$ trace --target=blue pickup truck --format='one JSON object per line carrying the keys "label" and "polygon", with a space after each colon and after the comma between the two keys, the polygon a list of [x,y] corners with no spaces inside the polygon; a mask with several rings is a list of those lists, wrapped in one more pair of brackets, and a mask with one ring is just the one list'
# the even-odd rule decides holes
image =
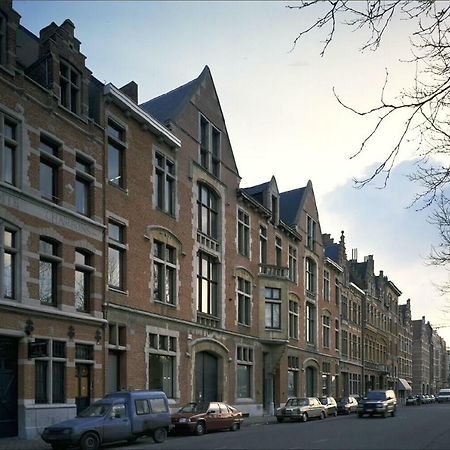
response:
{"label": "blue pickup truck", "polygon": [[61,422],[45,428],[41,436],[43,440],[51,445],[53,450],[61,450],[71,446],[78,446],[83,450],[97,450],[101,444],[119,441],[125,441],[131,443],[141,436],[151,436],[155,442],[159,443],[164,441],[171,426],[171,417],[166,395],[160,391],[119,391],[108,395],[104,398],[96,402],[72,419]]}

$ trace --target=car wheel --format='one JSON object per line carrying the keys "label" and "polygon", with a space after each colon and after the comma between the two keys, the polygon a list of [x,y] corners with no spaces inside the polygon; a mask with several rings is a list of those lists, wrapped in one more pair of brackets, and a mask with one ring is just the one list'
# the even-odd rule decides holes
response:
{"label": "car wheel", "polygon": [[167,432],[166,428],[161,427],[154,430],[152,437],[153,439],[156,443],[161,443],[165,441],[167,437]]}
{"label": "car wheel", "polygon": [[206,427],[204,423],[205,422],[198,422],[196,425],[195,430],[195,434],[199,436],[205,434],[206,432]]}
{"label": "car wheel", "polygon": [[349,415],[351,414],[351,410],[349,408],[347,411],[346,409],[346,414]]}
{"label": "car wheel", "polygon": [[308,417],[307,413],[303,413],[301,416],[301,421],[303,422],[307,422],[308,418]]}
{"label": "car wheel", "polygon": [[284,419],[283,417],[277,417],[277,421],[278,423],[282,423]]}
{"label": "car wheel", "polygon": [[363,414],[362,413],[358,413],[358,417],[361,418],[363,417]]}
{"label": "car wheel", "polygon": [[100,442],[99,438],[96,434],[92,432],[88,432],[82,436],[80,443],[80,448],[83,450],[96,450],[99,448]]}
{"label": "car wheel", "polygon": [[322,420],[326,418],[324,417],[326,417],[324,412],[322,411],[320,414],[319,419]]}
{"label": "car wheel", "polygon": [[237,423],[235,421],[230,428],[230,431],[237,431],[238,429],[239,428]]}
{"label": "car wheel", "polygon": [[396,409],[394,408],[391,413],[391,416],[394,417],[396,413]]}
{"label": "car wheel", "polygon": [[335,411],[334,416],[335,417],[339,416],[338,415],[337,411]]}
{"label": "car wheel", "polygon": [[383,412],[382,416],[383,418],[387,418],[388,416],[388,411],[387,410]]}

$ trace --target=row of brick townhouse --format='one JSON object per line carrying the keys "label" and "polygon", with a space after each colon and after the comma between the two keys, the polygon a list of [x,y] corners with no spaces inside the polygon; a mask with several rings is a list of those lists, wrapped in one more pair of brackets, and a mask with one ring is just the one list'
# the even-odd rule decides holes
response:
{"label": "row of brick townhouse", "polygon": [[269,414],[291,395],[362,395],[370,389],[391,387],[405,393],[412,382],[412,332],[410,303],[398,305],[400,290],[381,272],[375,276],[373,256],[358,263],[355,251],[347,260],[344,233],[337,242],[322,232],[312,184],[280,193],[275,177],[252,188],[242,186],[214,82],[207,66],[195,80],[139,105],[137,84],[132,81],[121,88],[99,82],[88,69],[70,20],[44,27],[38,37],[22,27],[10,0],[0,2],[0,436],[33,437],[49,424],[68,418],[108,392],[123,389],[164,389],[173,408],[192,400],[224,400],[251,414]]}

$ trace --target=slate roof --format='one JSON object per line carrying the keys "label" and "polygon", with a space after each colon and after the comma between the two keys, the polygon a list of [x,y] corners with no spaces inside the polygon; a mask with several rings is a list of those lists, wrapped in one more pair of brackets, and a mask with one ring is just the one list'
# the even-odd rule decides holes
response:
{"label": "slate roof", "polygon": [[139,105],[142,109],[163,123],[165,123],[170,119],[176,118],[183,108],[186,103],[192,96],[198,87],[201,79],[205,72],[210,70],[206,65],[201,74],[195,79],[175,89]]}
{"label": "slate roof", "polygon": [[297,225],[296,221],[298,213],[302,200],[303,196],[305,192],[305,187],[299,188],[293,190],[280,193],[280,217],[283,222],[291,226],[293,225]]}
{"label": "slate roof", "polygon": [[327,246],[326,245],[325,252],[325,256],[331,259],[337,263],[339,264],[339,253],[340,247],[339,243],[334,243]]}
{"label": "slate roof", "polygon": [[255,186],[244,188],[242,188],[243,191],[252,197],[259,203],[264,206],[263,193],[269,188],[270,182],[266,182]]}

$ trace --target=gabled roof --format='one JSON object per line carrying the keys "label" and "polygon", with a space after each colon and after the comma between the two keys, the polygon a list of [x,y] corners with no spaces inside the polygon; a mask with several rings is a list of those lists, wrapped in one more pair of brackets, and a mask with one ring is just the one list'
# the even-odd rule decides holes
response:
{"label": "gabled roof", "polygon": [[175,119],[192,96],[201,83],[201,80],[207,71],[209,72],[208,66],[205,66],[201,74],[195,79],[175,89],[139,105],[140,107],[163,123],[167,122],[170,119]]}
{"label": "gabled roof", "polygon": [[283,222],[291,226],[297,225],[298,214],[306,188],[304,187],[284,192],[280,194],[280,216]]}

